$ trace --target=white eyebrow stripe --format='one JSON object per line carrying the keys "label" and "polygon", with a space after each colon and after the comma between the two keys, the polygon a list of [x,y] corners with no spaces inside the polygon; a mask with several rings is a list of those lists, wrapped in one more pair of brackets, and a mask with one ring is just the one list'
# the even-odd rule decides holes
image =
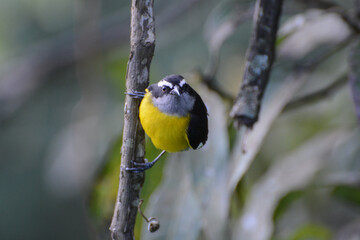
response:
{"label": "white eyebrow stripe", "polygon": [[179,84],[180,87],[182,88],[186,83],[185,79],[182,79]]}
{"label": "white eyebrow stripe", "polygon": [[173,88],[173,84],[164,80],[160,80],[162,81],[158,82],[158,86],[161,87],[166,86],[170,88]]}

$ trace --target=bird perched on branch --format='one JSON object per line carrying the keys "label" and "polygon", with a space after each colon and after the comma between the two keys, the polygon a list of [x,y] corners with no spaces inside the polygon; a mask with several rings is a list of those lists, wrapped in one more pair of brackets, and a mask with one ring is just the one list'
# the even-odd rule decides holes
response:
{"label": "bird perched on branch", "polygon": [[156,148],[163,150],[152,162],[140,163],[133,162],[135,168],[125,168],[129,171],[143,171],[153,166],[165,152],[177,152],[189,149],[199,149],[206,143],[208,136],[208,113],[205,105],[198,93],[186,83],[185,79],[179,75],[169,75],[157,83],[151,85],[147,88],[145,93],[140,92],[128,93],[129,95],[142,99],[139,109],[139,116],[143,129],[150,138]]}

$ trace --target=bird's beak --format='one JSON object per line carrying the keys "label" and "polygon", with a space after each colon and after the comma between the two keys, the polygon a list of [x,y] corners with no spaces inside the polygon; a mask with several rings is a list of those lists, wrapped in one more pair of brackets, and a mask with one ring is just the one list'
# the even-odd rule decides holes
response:
{"label": "bird's beak", "polygon": [[180,96],[180,92],[179,91],[178,86],[175,86],[173,90],[171,92],[173,93],[174,92],[179,96]]}

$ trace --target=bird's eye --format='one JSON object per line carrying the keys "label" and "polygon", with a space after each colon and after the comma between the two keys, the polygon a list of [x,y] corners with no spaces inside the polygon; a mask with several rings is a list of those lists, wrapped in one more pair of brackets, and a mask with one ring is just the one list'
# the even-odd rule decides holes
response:
{"label": "bird's eye", "polygon": [[162,90],[164,93],[166,91],[166,87],[163,87]]}

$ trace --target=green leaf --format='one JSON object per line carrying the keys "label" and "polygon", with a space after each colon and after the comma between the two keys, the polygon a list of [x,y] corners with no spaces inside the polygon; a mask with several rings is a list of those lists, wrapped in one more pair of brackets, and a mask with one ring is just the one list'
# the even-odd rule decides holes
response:
{"label": "green leaf", "polygon": [[323,226],[314,224],[307,224],[302,226],[288,239],[291,240],[328,240],[332,239],[332,235],[331,231],[327,228]]}
{"label": "green leaf", "polygon": [[276,221],[279,219],[288,208],[291,204],[297,200],[303,195],[304,191],[298,190],[299,191],[294,191],[289,193],[281,199],[279,203],[274,212],[273,216],[273,220]]}
{"label": "green leaf", "polygon": [[336,186],[334,189],[332,193],[335,197],[350,203],[356,204],[356,205],[360,206],[360,190],[358,187],[350,186],[342,185],[344,186]]}

